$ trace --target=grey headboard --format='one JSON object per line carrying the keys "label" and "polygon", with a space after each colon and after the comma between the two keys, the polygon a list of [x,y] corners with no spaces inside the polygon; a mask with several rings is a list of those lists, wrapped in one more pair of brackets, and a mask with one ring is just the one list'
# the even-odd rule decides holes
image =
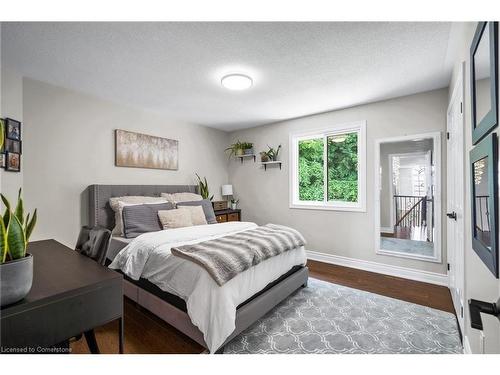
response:
{"label": "grey headboard", "polygon": [[111,229],[115,226],[114,214],[109,204],[109,199],[113,197],[136,195],[134,196],[159,196],[163,193],[192,192],[195,193],[199,190],[197,185],[91,185],[86,189],[88,190],[89,210],[89,226],[102,226]]}

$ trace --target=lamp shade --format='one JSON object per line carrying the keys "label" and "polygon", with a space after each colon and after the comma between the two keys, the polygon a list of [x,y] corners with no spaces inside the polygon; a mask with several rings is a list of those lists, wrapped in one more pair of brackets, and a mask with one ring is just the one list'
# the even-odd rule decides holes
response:
{"label": "lamp shade", "polygon": [[232,185],[222,185],[222,196],[228,196],[233,194],[233,192]]}

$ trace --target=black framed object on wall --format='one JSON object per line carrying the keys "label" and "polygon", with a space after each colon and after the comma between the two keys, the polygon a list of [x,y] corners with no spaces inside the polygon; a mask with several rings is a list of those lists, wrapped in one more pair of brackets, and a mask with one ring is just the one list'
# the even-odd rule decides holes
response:
{"label": "black framed object on wall", "polygon": [[498,171],[497,162],[498,164],[497,135],[493,133],[481,141],[474,149],[470,151],[471,175],[471,192],[472,216],[471,220],[472,226],[472,247],[477,254],[490,271],[498,278],[498,225],[497,221],[498,213]]}
{"label": "black framed object on wall", "polygon": [[6,152],[5,155],[5,169],[6,171],[19,172],[21,171],[21,154],[13,152]]}
{"label": "black framed object on wall", "polygon": [[470,51],[471,81],[471,104],[472,126],[472,138],[473,144],[477,143],[493,129],[498,124],[498,106],[497,102],[498,92],[497,74],[498,68],[498,58],[497,54],[498,38],[498,22],[479,22],[474,36]]}
{"label": "black framed object on wall", "polygon": [[18,121],[10,118],[6,118],[5,121],[6,125],[5,130],[5,134],[6,138],[12,140],[16,141],[20,141],[21,139],[21,122]]}

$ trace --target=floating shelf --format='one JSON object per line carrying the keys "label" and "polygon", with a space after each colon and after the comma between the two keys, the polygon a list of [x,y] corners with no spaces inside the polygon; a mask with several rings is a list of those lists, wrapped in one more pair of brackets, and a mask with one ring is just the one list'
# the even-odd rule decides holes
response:
{"label": "floating shelf", "polygon": [[249,158],[252,157],[255,163],[256,161],[256,155],[254,154],[248,154],[244,155],[238,155],[234,157],[241,160],[241,163],[243,163],[243,161],[245,158]]}
{"label": "floating shelf", "polygon": [[282,162],[283,161],[270,161],[268,162],[263,162],[261,163],[264,167],[265,170],[267,170],[267,166],[270,165],[279,165],[280,170],[281,170]]}

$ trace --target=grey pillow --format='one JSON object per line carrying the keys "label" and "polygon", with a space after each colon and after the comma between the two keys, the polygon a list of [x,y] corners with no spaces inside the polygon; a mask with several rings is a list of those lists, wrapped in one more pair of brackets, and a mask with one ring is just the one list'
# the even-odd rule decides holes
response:
{"label": "grey pillow", "polygon": [[174,209],[174,205],[169,202],[158,204],[145,204],[124,206],[122,211],[124,232],[125,238],[134,238],[144,233],[158,231],[163,229],[158,217],[158,211],[163,210],[169,210]]}
{"label": "grey pillow", "polygon": [[184,206],[202,206],[206,219],[207,223],[209,224],[213,224],[217,223],[215,214],[213,208],[212,204],[208,199],[204,199],[200,201],[195,201],[183,202],[177,203],[177,207]]}

